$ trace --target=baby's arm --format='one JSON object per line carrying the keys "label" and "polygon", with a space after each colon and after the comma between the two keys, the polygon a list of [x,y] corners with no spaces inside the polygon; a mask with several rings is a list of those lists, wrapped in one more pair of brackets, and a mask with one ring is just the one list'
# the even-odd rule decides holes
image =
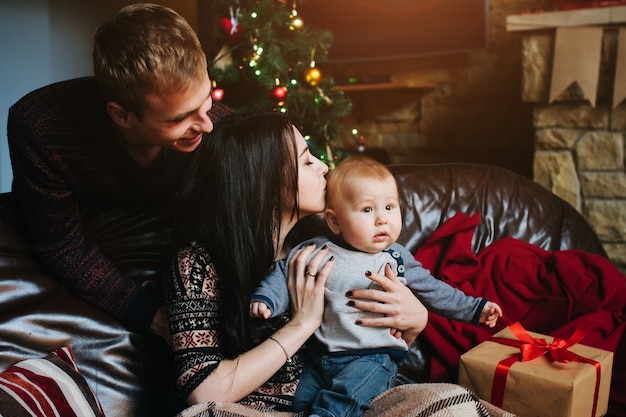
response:
{"label": "baby's arm", "polygon": [[502,317],[503,313],[501,307],[496,303],[489,301],[485,304],[478,322],[483,323],[489,327],[493,328],[496,325],[498,318]]}
{"label": "baby's arm", "polygon": [[266,319],[275,317],[287,311],[289,307],[289,294],[287,286],[287,267],[285,259],[277,262],[274,268],[261,283],[250,297],[250,316],[253,318],[262,318]]}
{"label": "baby's arm", "polygon": [[271,317],[272,311],[268,305],[260,301],[252,301],[250,304],[250,316],[253,318],[260,318],[267,319]]}

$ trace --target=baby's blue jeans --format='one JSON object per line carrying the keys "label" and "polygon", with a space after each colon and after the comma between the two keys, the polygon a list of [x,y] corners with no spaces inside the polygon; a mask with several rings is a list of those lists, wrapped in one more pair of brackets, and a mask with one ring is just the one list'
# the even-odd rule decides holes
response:
{"label": "baby's blue jeans", "polygon": [[311,409],[311,413],[323,417],[354,417],[361,416],[370,406],[372,399],[394,386],[398,368],[397,363],[386,353],[358,354],[343,353],[339,355],[324,353],[314,348],[309,350],[306,363],[293,402],[293,408],[295,412]]}

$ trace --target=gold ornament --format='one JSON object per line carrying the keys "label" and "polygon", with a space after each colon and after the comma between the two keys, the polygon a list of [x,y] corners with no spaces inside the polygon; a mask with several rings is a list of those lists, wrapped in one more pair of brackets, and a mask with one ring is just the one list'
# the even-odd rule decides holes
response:
{"label": "gold ornament", "polygon": [[304,78],[305,82],[311,86],[315,86],[319,84],[322,78],[322,74],[320,70],[316,67],[315,66],[311,66],[311,67],[306,68],[303,73]]}

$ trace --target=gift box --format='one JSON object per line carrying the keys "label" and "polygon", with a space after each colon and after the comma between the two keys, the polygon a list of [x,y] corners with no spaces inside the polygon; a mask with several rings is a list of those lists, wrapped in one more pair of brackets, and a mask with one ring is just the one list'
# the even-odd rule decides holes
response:
{"label": "gift box", "polygon": [[586,330],[583,323],[569,340],[565,340],[526,331],[518,322],[499,332],[461,356],[459,367],[459,384],[471,390],[481,398],[521,417],[564,417],[568,416],[583,417],[601,417],[607,413],[611,378],[613,357],[612,352],[578,344],[583,337]]}

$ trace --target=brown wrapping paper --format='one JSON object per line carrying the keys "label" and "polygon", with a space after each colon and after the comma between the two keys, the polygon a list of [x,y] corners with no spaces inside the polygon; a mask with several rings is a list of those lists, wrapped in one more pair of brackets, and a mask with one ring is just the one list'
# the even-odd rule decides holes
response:
{"label": "brown wrapping paper", "polygon": [[[592,409],[596,380],[596,369],[592,364],[574,362],[564,363],[554,361],[544,356],[525,362],[516,362],[510,367],[506,382],[503,409],[523,417],[600,417],[607,413],[612,369],[613,353],[579,344],[569,347],[570,351],[601,364],[601,380],[598,395],[598,403],[596,413]],[[473,391],[482,399],[490,401],[496,366],[500,361],[513,355],[518,355],[521,349],[489,341],[485,341],[461,356],[459,367],[459,384]],[[508,327],[493,336],[515,339]],[[542,337],[550,344],[554,338],[531,332],[527,333],[534,338]]]}

